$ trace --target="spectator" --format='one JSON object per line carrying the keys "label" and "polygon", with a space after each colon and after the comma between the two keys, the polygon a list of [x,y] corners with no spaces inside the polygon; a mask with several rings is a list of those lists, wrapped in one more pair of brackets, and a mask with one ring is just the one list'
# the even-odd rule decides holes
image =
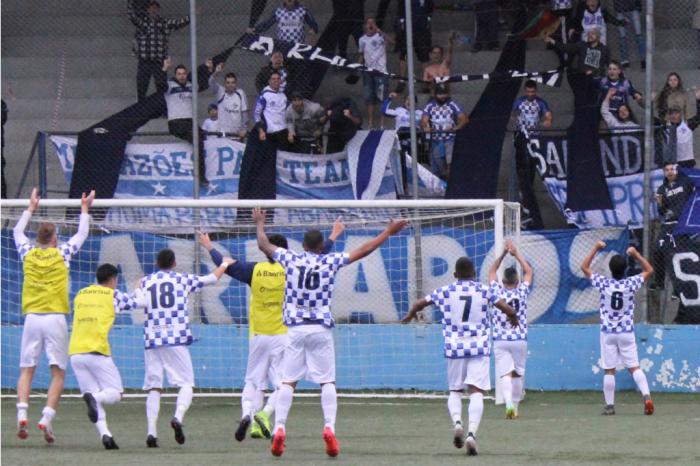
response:
{"label": "spectator", "polygon": [[498,31],[498,6],[496,0],[472,0],[472,4],[474,8],[475,22],[475,40],[471,50],[472,53],[477,53],[483,49],[494,50],[499,50]]}
{"label": "spectator", "polygon": [[1,102],[1,116],[2,132],[1,147],[2,151],[1,156],[1,198],[6,200],[7,196],[7,188],[6,183],[5,172],[6,160],[4,156],[4,149],[5,145],[4,134],[4,126],[8,118],[8,108],[3,98]]}
{"label": "spectator", "polygon": [[641,0],[614,0],[614,7],[619,21],[625,21],[626,24],[618,26],[619,42],[622,67],[628,67],[630,64],[629,48],[627,38],[627,25],[632,24],[633,28],[642,70],[646,70],[646,63],[645,58],[646,50],[641,28],[641,15],[642,7]]}
{"label": "spectator", "polygon": [[530,156],[527,145],[530,135],[541,128],[550,129],[552,124],[553,115],[546,101],[537,95],[537,83],[533,80],[527,80],[524,87],[524,96],[515,100],[512,111],[512,116],[516,121],[516,130],[514,134],[514,141],[516,165],[516,169],[523,207],[528,211],[531,222],[529,229],[542,229],[544,226],[533,188],[536,166],[534,159]]}
{"label": "spectator", "polygon": [[[615,98],[617,91],[614,87],[609,88],[601,106],[601,115],[610,130],[617,132],[637,132],[641,130],[628,105],[625,102],[619,105],[616,112],[611,112],[611,101]],[[629,130],[622,128],[630,128]]]}
{"label": "spectator", "polygon": [[602,78],[600,82],[601,91],[603,96],[607,95],[610,88],[616,91],[609,100],[609,109],[616,117],[620,105],[628,105],[628,96],[632,96],[639,105],[643,105],[643,95],[634,88],[630,80],[626,79],[622,72],[621,63],[615,60],[611,60],[607,70],[607,76]]}
{"label": "spectator", "polygon": [[677,165],[671,162],[665,162],[663,166],[664,180],[657,190],[655,197],[661,222],[661,227],[655,242],[652,258],[652,262],[655,272],[652,288],[663,289],[665,280],[666,269],[672,255],[678,238],[674,238],[673,231],[688,199],[690,199],[694,190],[694,183],[685,175],[677,172]]}
{"label": "spectator", "polygon": [[[359,39],[359,53],[358,62],[368,67],[383,73],[387,73],[386,58],[386,44],[394,42],[384,32],[377,28],[374,18],[370,17],[365,21],[366,33]],[[374,118],[375,103],[381,103],[386,97],[388,93],[388,79],[387,75],[364,72],[363,77],[365,103],[367,104],[368,122],[368,128],[373,129]]]}
{"label": "spectator", "polygon": [[686,121],[682,115],[682,109],[674,105],[668,109],[668,121],[664,122],[658,118],[655,118],[656,132],[655,136],[656,142],[657,158],[657,164],[675,163],[683,167],[694,167],[696,163],[694,158],[693,137],[692,133],[700,124],[700,89],[695,91],[696,103],[696,115]]}
{"label": "spectator", "polygon": [[248,109],[247,96],[243,90],[237,88],[237,77],[235,73],[230,72],[225,75],[224,86],[222,86],[215,81],[215,75],[222,70],[223,64],[219,64],[208,81],[215,96],[218,107],[218,125],[219,131],[235,136],[242,140],[246,137],[248,122]]}
{"label": "spectator", "polygon": [[[432,43],[431,30],[431,19],[434,7],[433,0],[411,0],[412,8],[413,47],[419,62],[423,64],[428,62]],[[406,76],[407,70],[407,52],[406,31],[405,10],[403,0],[398,0],[398,10],[397,47],[399,54],[399,72],[401,76]],[[405,82],[400,82],[396,88],[396,93],[402,93],[405,87]],[[378,10],[383,6],[380,2]]]}
{"label": "spectator", "polygon": [[326,114],[322,106],[319,104],[303,98],[302,94],[298,91],[292,93],[291,104],[286,111],[286,121],[288,133],[288,141],[293,147],[293,152],[306,153],[320,153],[321,146],[320,141],[324,125],[326,121]]}
{"label": "spectator", "polygon": [[577,56],[578,60],[576,65],[573,70],[595,77],[601,76],[605,71],[610,61],[609,49],[599,41],[600,34],[599,30],[595,28],[590,28],[587,33],[587,41],[568,44],[559,43],[550,37],[545,37],[545,41],[553,46],[554,50],[558,52],[562,52]]}
{"label": "spectator", "polygon": [[[392,92],[382,104],[381,112],[388,117],[395,119],[395,129],[398,136],[402,154],[411,154],[410,137],[410,102],[408,94],[405,96],[403,106],[398,106],[394,108],[390,108],[393,99],[397,97],[397,94]],[[419,129],[422,115],[422,109],[415,108],[415,120],[416,128]],[[402,176],[402,180],[407,180],[406,165],[405,157],[401,157]],[[422,135],[418,134],[419,138]]]}
{"label": "spectator", "polygon": [[279,74],[281,78],[280,90],[285,93],[288,79],[288,72],[284,64],[284,57],[281,51],[273,51],[273,52],[270,58],[270,63],[264,67],[260,69],[256,77],[255,82],[256,89],[259,94],[261,93],[264,87],[268,85],[270,76],[273,72]]}
{"label": "spectator", "polygon": [[256,26],[252,32],[261,33],[269,29],[272,25],[277,24],[276,36],[278,40],[289,42],[305,42],[305,24],[309,26],[314,33],[318,33],[318,26],[314,18],[308,9],[300,4],[297,0],[283,0],[282,3],[269,18]]}
{"label": "spectator", "polygon": [[[191,77],[185,65],[178,65],[175,69],[175,76],[167,82],[167,89],[165,93],[165,98],[167,110],[168,127],[170,134],[193,144],[193,126],[192,99],[193,86],[190,81]],[[200,128],[198,145],[199,153],[199,183],[204,186],[209,185],[206,176],[206,169],[204,145],[204,134]],[[208,74],[201,73],[198,77],[198,90],[205,89],[209,77]],[[164,62],[162,69],[165,73],[171,65],[171,61],[168,57]],[[212,61],[208,59],[207,64],[210,72],[214,70]]]}
{"label": "spectator", "polygon": [[607,23],[619,26],[624,26],[627,22],[623,19],[618,19],[605,8],[601,5],[600,0],[581,0],[577,6],[569,33],[569,37],[572,38],[576,35],[580,35],[583,39],[587,39],[589,30],[596,29],[599,31],[599,40],[603,45],[607,45]]}
{"label": "spectator", "polygon": [[190,23],[190,17],[186,16],[176,19],[168,19],[160,17],[160,5],[156,0],[149,1],[145,11],[139,11],[135,8],[133,0],[129,0],[127,4],[127,13],[132,23],[136,26],[135,39],[135,52],[138,59],[137,78],[137,95],[139,102],[145,98],[152,76],[158,91],[164,91],[167,87],[167,77],[163,67],[163,62],[168,56],[168,37],[171,32],[185,27]]}
{"label": "spectator", "polygon": [[[201,126],[203,131],[208,132],[216,133],[221,131],[219,124],[218,113],[218,103],[211,103],[208,107],[208,118],[204,120]],[[221,136],[215,135],[206,134],[205,137],[207,140],[217,138]]]}
{"label": "spectator", "polygon": [[658,118],[664,121],[667,119],[667,115],[669,107],[679,107],[681,110],[681,114],[682,118],[687,118],[687,105],[686,92],[683,86],[681,78],[679,74],[675,72],[671,72],[668,76],[664,87],[656,99],[657,111]]}
{"label": "spectator", "polygon": [[350,36],[352,36],[359,48],[359,39],[363,34],[364,4],[364,0],[333,0],[332,5],[333,9],[333,13],[325,30],[324,34],[331,34],[330,44],[328,48],[329,52],[333,53],[338,49],[338,55],[347,59],[347,43]]}
{"label": "spectator", "polygon": [[270,75],[268,85],[262,91],[258,97],[254,113],[254,120],[258,135],[259,140],[264,141],[269,141],[278,146],[284,146],[287,138],[286,112],[287,102],[287,98],[281,89],[281,74],[273,71]]}
{"label": "spectator", "polygon": [[343,151],[348,141],[352,139],[362,124],[362,118],[359,109],[351,97],[341,97],[334,100],[328,107],[326,112],[329,123],[329,135],[326,153],[334,153]]}
{"label": "spectator", "polygon": [[424,87],[424,92],[428,93],[432,91],[433,84],[432,81],[437,77],[441,77],[450,76],[450,71],[454,48],[454,42],[456,34],[453,30],[448,37],[448,42],[447,53],[445,54],[442,46],[433,46],[429,54],[430,62],[425,68],[423,74],[423,80],[429,82]]}
{"label": "spectator", "polygon": [[462,107],[451,99],[447,87],[443,84],[437,84],[434,96],[424,109],[421,119],[421,124],[425,133],[430,133],[431,145],[431,171],[436,175],[444,179],[448,178],[451,165],[454,141],[456,131],[462,128],[468,123],[468,119]]}

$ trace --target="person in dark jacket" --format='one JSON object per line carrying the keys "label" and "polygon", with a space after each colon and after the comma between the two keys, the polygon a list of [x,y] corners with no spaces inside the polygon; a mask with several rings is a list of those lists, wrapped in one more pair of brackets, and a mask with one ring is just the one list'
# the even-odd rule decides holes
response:
{"label": "person in dark jacket", "polygon": [[287,84],[289,80],[289,74],[284,62],[284,55],[279,51],[274,51],[270,57],[270,63],[261,69],[256,76],[255,81],[255,86],[258,94],[262,91],[264,87],[268,85],[269,80],[272,73],[275,72],[279,73],[281,77],[281,84],[279,89],[288,94]]}
{"label": "person in dark jacket", "polygon": [[655,272],[654,283],[656,288],[663,289],[665,280],[666,268],[676,246],[676,242],[681,239],[673,236],[673,231],[677,224],[686,203],[692,197],[694,190],[694,184],[687,176],[678,173],[676,163],[667,162],[663,168],[665,178],[655,195],[658,210],[661,221],[661,228],[655,242],[652,260]]}
{"label": "person in dark jacket", "polygon": [[551,44],[555,51],[562,52],[576,56],[577,60],[573,69],[579,72],[596,77],[603,76],[610,62],[610,53],[608,47],[600,41],[600,31],[595,28],[588,30],[586,42],[580,42],[568,44],[559,43],[552,38],[548,36],[544,38],[545,42]]}
{"label": "person in dark jacket", "polygon": [[340,97],[333,101],[327,109],[327,115],[330,122],[328,142],[326,153],[334,153],[342,151],[350,140],[360,128],[362,123],[362,119],[360,111],[356,103],[349,97]]}

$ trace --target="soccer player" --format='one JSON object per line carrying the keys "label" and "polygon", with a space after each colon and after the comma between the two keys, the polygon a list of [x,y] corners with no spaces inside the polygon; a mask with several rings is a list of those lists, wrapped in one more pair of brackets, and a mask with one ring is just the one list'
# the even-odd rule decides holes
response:
{"label": "soccer player", "polygon": [[47,402],[38,425],[47,443],[53,443],[55,439],[52,425],[63,389],[68,357],[68,335],[66,317],[70,310],[68,296],[70,260],[88,237],[90,216],[89,211],[95,196],[94,190],[88,195],[83,194],[81,201],[81,213],[77,233],[65,243],[58,244],[56,225],[49,223],[42,223],[37,232],[35,245],[23,233],[39,203],[38,189],[34,188],[31,195],[28,209],[24,211],[13,231],[14,239],[19,256],[23,263],[24,277],[22,293],[22,312],[25,317],[21,343],[20,366],[20,375],[17,385],[17,434],[20,439],[28,438],[28,404],[32,381],[42,349],[45,350],[51,372],[51,380],[47,395]]}
{"label": "soccer player", "polygon": [[95,424],[105,449],[119,449],[107,425],[105,411],[102,405],[111,405],[120,401],[123,390],[120,374],[111,357],[108,336],[114,321],[116,312],[131,310],[145,305],[139,292],[135,298],[116,290],[119,270],[112,264],[102,264],[96,271],[97,284],[83,288],[75,295],[72,332],[69,347],[71,364],[88,409],[88,418]]}
{"label": "soccer player", "polygon": [[533,270],[514,244],[508,240],[504,251],[490,269],[488,279],[491,284],[497,281],[497,272],[506,254],[510,253],[519,263],[523,271],[524,279],[520,283],[517,270],[511,266],[504,271],[503,286],[501,296],[517,314],[519,326],[512,327],[508,322],[507,316],[499,310],[494,310],[492,316],[493,337],[497,382],[500,383],[506,407],[506,419],[514,419],[518,418],[518,406],[522,396],[527,353],[527,300],[530,293],[533,275]]}
{"label": "soccer player", "polygon": [[304,252],[299,253],[276,246],[269,241],[264,230],[266,212],[255,208],[252,215],[256,225],[258,245],[261,251],[281,264],[285,268],[284,319],[288,329],[288,342],[284,352],[282,367],[282,382],[279,387],[276,408],[276,416],[271,451],[274,456],[281,456],[285,448],[285,425],[293,399],[294,390],[299,380],[305,379],[321,385],[321,401],[325,424],[323,432],[327,455],[334,457],[339,454],[339,445],[335,435],[335,424],[337,409],[337,396],[335,384],[335,354],[332,330],[334,323],[331,306],[335,274],[342,268],[370,254],[391,236],[398,233],[409,223],[405,220],[391,221],[385,230],[377,236],[349,253],[322,254],[323,236],[319,230],[310,230],[305,233],[303,243]]}
{"label": "soccer player", "polygon": [[627,248],[627,255],[635,259],[642,267],[642,273],[625,279],[626,258],[618,254],[611,258],[609,265],[612,279],[592,272],[591,264],[597,253],[606,247],[606,243],[598,241],[583,262],[580,268],[584,274],[598,290],[600,294],[600,309],[601,331],[600,340],[602,365],[605,372],[603,385],[605,405],[602,415],[614,415],[615,369],[620,363],[624,364],[631,373],[636,384],[643,396],[645,415],[653,415],[654,408],[645,374],[640,369],[634,331],[634,294],[653,273],[653,267],[645,260],[634,247]]}
{"label": "soccer player", "polygon": [[517,313],[499,296],[500,286],[495,282],[490,288],[474,280],[476,276],[474,264],[466,257],[461,257],[456,261],[454,274],[455,282],[437,289],[413,304],[410,310],[401,322],[409,323],[419,311],[433,302],[443,314],[442,322],[444,341],[444,354],[447,359],[447,370],[449,390],[448,409],[454,425],[454,446],[461,449],[465,443],[462,419],[462,396],[466,385],[469,396],[467,450],[469,456],[477,455],[476,435],[483,412],[483,393],[490,388],[490,352],[489,337],[490,323],[488,308],[489,302],[506,314],[512,326],[518,326]]}
{"label": "soccer player", "polygon": [[[226,258],[234,264],[226,269],[226,274],[250,286],[251,292],[248,317],[250,338],[248,361],[244,387],[241,400],[241,420],[234,436],[239,442],[245,438],[248,427],[252,424],[251,438],[271,438],[270,416],[273,414],[281,375],[280,365],[287,340],[286,336],[287,328],[283,320],[283,307],[285,279],[284,267],[268,256],[265,262],[244,262]],[[199,236],[200,243],[209,252],[213,262],[218,265],[225,259],[213,246],[208,234],[204,233]],[[335,240],[345,229],[342,219],[338,218],[328,239],[324,244],[323,254],[328,254]],[[278,234],[272,234],[267,237],[274,246],[287,249],[287,238]],[[268,379],[275,389],[268,399],[264,407],[260,411]]]}
{"label": "soccer player", "polygon": [[182,420],[192,401],[194,382],[194,374],[190,354],[187,346],[194,342],[189,322],[188,303],[188,295],[199,290],[206,285],[214,284],[224,273],[230,263],[225,261],[210,274],[203,276],[175,272],[176,263],[174,251],[166,248],[159,252],[156,259],[157,271],[143,278],[139,287],[144,292],[146,304],[145,308],[146,318],[144,325],[145,353],[145,377],[143,389],[148,392],[146,408],[148,425],[147,446],[151,448],[158,447],[157,423],[160,407],[160,399],[163,386],[163,372],[165,371],[170,384],[179,387],[175,412],[170,424],[173,429],[176,442],[183,445],[185,441]]}

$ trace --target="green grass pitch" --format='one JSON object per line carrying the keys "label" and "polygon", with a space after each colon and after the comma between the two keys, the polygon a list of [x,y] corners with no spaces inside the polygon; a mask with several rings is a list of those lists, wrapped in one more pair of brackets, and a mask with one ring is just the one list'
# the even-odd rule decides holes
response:
{"label": "green grass pitch", "polygon": [[337,459],[326,458],[321,433],[323,423],[319,398],[297,398],[291,410],[287,426],[287,448],[282,458],[272,458],[268,441],[247,438],[242,444],[232,438],[239,417],[239,398],[196,398],[185,420],[186,445],[176,445],[169,424],[174,398],[163,398],[159,423],[160,449],[147,449],[145,443],[145,399],[127,399],[107,410],[109,425],[121,449],[117,451],[104,451],[92,424],[88,421],[82,399],[64,399],[54,426],[57,438],[55,445],[47,446],[35,425],[44,399],[33,399],[30,405],[31,437],[23,441],[16,438],[14,398],[2,400],[2,465],[9,465],[182,465],[235,464],[243,465],[286,464],[318,465],[323,464],[370,465],[414,464],[419,465],[510,465],[529,464],[538,465],[625,464],[700,465],[700,394],[655,394],[656,413],[652,416],[643,416],[641,398],[637,393],[618,393],[616,401],[617,416],[601,417],[602,392],[558,392],[536,393],[530,390],[520,410],[521,419],[506,421],[502,407],[486,400],[484,417],[477,436],[479,457],[466,457],[464,449],[458,450],[452,446],[451,425],[444,400],[393,399],[340,399],[337,426],[341,452]]}

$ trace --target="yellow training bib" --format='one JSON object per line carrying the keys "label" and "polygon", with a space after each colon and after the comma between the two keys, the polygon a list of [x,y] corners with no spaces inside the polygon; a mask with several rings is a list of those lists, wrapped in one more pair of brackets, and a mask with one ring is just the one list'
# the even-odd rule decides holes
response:
{"label": "yellow training bib", "polygon": [[285,278],[285,271],[283,266],[278,263],[260,262],[254,266],[251,284],[251,295],[249,311],[249,325],[251,335],[256,334],[268,335],[283,334],[287,333],[287,328],[284,324],[282,308],[284,298]]}
{"label": "yellow training bib", "polygon": [[69,346],[69,355],[94,352],[110,356],[110,348],[108,340],[108,336],[115,319],[114,298],[115,291],[110,288],[98,285],[92,285],[80,290],[74,300],[73,326]]}
{"label": "yellow training bib", "polygon": [[33,313],[61,313],[68,314],[70,309],[68,299],[69,271],[58,248],[33,248],[26,255],[24,259],[24,279],[22,293],[22,314]]}

